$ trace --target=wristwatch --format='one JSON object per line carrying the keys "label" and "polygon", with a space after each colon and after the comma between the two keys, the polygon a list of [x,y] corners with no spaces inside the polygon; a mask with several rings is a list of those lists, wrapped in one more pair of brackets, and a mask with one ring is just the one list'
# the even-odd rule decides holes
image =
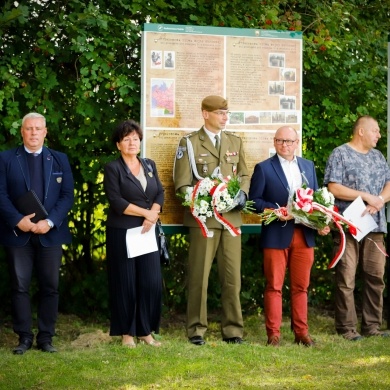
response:
{"label": "wristwatch", "polygon": [[54,225],[52,221],[48,219],[46,219],[47,222],[50,228],[53,228],[54,226]]}

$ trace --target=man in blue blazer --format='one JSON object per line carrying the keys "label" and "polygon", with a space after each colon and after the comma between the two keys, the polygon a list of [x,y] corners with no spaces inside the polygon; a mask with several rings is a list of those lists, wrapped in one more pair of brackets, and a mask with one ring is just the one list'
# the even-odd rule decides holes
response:
{"label": "man in blue blazer", "polygon": [[[62,245],[72,242],[67,220],[67,215],[72,207],[74,199],[74,188],[73,177],[68,159],[65,154],[49,149],[43,145],[47,133],[45,116],[35,113],[29,113],[22,120],[21,133],[24,145],[0,153],[0,242],[5,248],[11,277],[13,328],[19,337],[19,345],[12,351],[16,354],[24,354],[33,345],[32,318],[29,291],[33,270],[35,266],[39,290],[37,347],[44,352],[57,352],[52,343],[58,311],[58,295],[59,273],[62,255]],[[34,212],[24,215],[17,207],[18,199],[32,189],[47,211],[47,217],[36,221]]]}
{"label": "man in blue blazer", "polygon": [[[291,214],[262,227],[260,243],[263,250],[264,270],[267,283],[264,298],[266,329],[268,338],[267,345],[279,346],[280,334],[280,328],[282,320],[282,291],[286,269],[289,268],[291,296],[291,308],[292,326],[295,336],[295,343],[310,346],[315,345],[308,332],[307,313],[307,293],[310,280],[310,271],[314,260],[315,230],[295,222]],[[263,212],[265,208],[275,209],[287,205],[294,191],[304,184],[315,191],[318,187],[314,163],[294,155],[299,143],[299,139],[296,130],[288,126],[283,126],[276,131],[274,139],[274,145],[276,152],[274,156],[256,165],[251,180],[249,198],[255,202],[256,212]],[[320,234],[326,234],[330,231],[327,226]]]}

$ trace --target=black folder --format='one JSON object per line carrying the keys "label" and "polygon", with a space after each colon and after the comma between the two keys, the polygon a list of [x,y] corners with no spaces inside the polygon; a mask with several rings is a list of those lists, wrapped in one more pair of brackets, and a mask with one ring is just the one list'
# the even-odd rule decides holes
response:
{"label": "black folder", "polygon": [[24,215],[28,215],[34,213],[36,214],[31,220],[34,224],[41,220],[46,218],[48,215],[48,213],[36,194],[34,190],[30,190],[23,195],[17,199],[16,204],[18,211]]}

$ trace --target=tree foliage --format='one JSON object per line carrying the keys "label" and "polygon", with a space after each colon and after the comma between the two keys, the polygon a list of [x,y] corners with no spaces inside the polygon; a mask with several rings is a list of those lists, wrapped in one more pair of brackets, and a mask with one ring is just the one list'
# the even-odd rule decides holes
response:
{"label": "tree foliage", "polygon": [[[107,307],[107,298],[100,288],[104,284],[105,263],[103,216],[106,202],[102,187],[102,167],[115,153],[109,137],[115,122],[131,117],[136,119],[140,117],[141,39],[142,25],[146,22],[302,31],[304,43],[303,68],[303,106],[304,156],[315,161],[321,182],[327,156],[333,148],[349,139],[352,124],[359,114],[370,114],[378,119],[384,134],[379,146],[385,151],[386,79],[386,51],[389,11],[380,0],[329,1],[325,0],[249,0],[245,1],[181,0],[120,0],[62,1],[32,0],[20,3],[7,0],[0,13],[0,150],[6,149],[20,142],[19,132],[21,116],[32,110],[46,114],[48,126],[47,146],[67,152],[75,175],[76,203],[70,218],[75,242],[66,249],[62,278],[67,297],[74,308],[79,297],[85,300],[87,306],[97,310]],[[253,303],[262,293],[254,288],[256,276],[246,271],[244,258],[243,276],[250,292],[243,291]],[[172,266],[166,283],[170,297],[180,290],[181,277]],[[320,255],[320,270],[324,261]],[[321,253],[327,249],[320,246]]]}

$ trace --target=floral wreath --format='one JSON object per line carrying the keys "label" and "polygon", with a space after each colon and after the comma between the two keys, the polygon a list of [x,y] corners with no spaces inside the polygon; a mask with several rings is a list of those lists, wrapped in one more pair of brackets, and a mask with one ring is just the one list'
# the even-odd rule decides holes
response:
{"label": "floral wreath", "polygon": [[[222,214],[230,211],[237,206],[240,189],[241,178],[237,175],[224,177],[217,175],[200,179],[194,187],[188,187],[184,197],[183,205],[190,207],[191,213],[197,222],[201,229],[203,237],[213,237],[213,232],[208,230],[206,223],[207,218],[213,217],[227,229],[233,237],[241,234],[241,229],[233,226],[229,221],[224,218]],[[245,213],[251,213],[253,202],[247,201],[243,211]]]}

